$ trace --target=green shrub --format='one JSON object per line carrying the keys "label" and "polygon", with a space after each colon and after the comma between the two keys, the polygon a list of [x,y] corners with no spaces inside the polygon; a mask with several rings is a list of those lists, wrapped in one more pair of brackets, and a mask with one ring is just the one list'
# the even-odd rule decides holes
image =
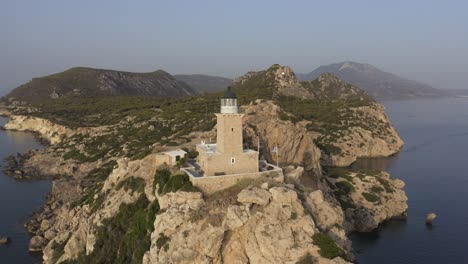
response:
{"label": "green shrub", "polygon": [[322,257],[330,259],[341,256],[342,258],[345,254],[345,252],[339,247],[338,246],[332,238],[325,234],[321,233],[317,233],[313,235],[313,240],[314,244],[318,246],[320,248],[319,253]]}
{"label": "green shrub", "polygon": [[168,244],[167,244],[170,240],[170,238],[166,236],[162,233],[160,233],[158,238],[156,242],[157,247],[160,249],[164,249],[166,252],[168,248]]}
{"label": "green shrub", "polygon": [[391,193],[395,192],[395,190],[390,184],[387,180],[383,179],[384,178],[377,177],[376,179],[381,183],[387,193]]}
{"label": "green shrub", "polygon": [[131,190],[132,194],[134,192],[143,192],[143,191],[145,187],[145,183],[144,179],[138,177],[134,177],[132,176],[120,182],[119,182],[116,187],[116,190],[120,190],[120,189],[124,188],[125,191]]}
{"label": "green shrub", "polygon": [[69,160],[72,159],[81,162],[85,162],[87,159],[87,157],[78,150],[74,149],[75,150],[71,150],[63,155],[63,159],[65,160]]}
{"label": "green shrub", "polygon": [[336,182],[335,185],[346,194],[348,194],[355,191],[355,189],[353,185],[349,182],[347,181],[338,181],[340,182]]}
{"label": "green shrub", "polygon": [[375,202],[380,201],[380,198],[376,195],[370,193],[364,192],[363,191],[362,195],[367,201],[371,202]]}
{"label": "green shrub", "polygon": [[159,187],[158,193],[161,194],[163,187],[165,186],[169,179],[171,175],[171,174],[170,170],[166,169],[158,169],[154,177],[153,186],[153,193],[155,192],[156,188],[156,186],[160,186]]}
{"label": "green shrub", "polygon": [[195,192],[200,191],[195,187],[194,187],[189,178],[186,174],[179,174],[171,176],[170,170],[166,169],[160,169],[162,170],[157,170],[156,174],[154,178],[153,187],[154,191],[158,185],[158,194],[162,195],[169,192],[183,191],[190,192]]}
{"label": "green shrub", "polygon": [[380,193],[384,191],[384,189],[382,187],[378,186],[372,186],[371,189],[370,189],[372,193]]}

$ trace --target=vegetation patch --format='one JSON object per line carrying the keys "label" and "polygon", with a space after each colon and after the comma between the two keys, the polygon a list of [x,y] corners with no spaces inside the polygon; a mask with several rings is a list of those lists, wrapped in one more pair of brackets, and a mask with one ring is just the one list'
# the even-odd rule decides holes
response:
{"label": "vegetation patch", "polygon": [[158,185],[158,194],[162,195],[171,192],[181,191],[190,192],[197,192],[199,191],[191,182],[189,178],[186,174],[179,174],[171,176],[171,172],[167,169],[161,169],[156,172],[154,179],[153,186],[154,191]]}
{"label": "vegetation patch", "polygon": [[133,177],[133,176],[119,182],[116,187],[116,190],[120,190],[120,189],[124,188],[125,191],[131,190],[132,194],[135,192],[143,192],[143,191],[145,187],[145,183],[144,179],[137,177]]}
{"label": "vegetation patch", "polygon": [[366,200],[373,203],[376,202],[380,201],[380,200],[379,196],[376,195],[371,193],[363,192],[362,195]]}
{"label": "vegetation patch", "polygon": [[372,186],[370,189],[371,192],[374,193],[378,193],[376,194],[383,192],[384,190],[382,187],[378,186]]}
{"label": "vegetation patch", "polygon": [[160,249],[165,249],[163,250],[167,251],[169,246],[168,242],[170,242],[170,238],[166,236],[162,233],[160,233],[158,238],[156,242],[157,247]]}
{"label": "vegetation patch", "polygon": [[391,193],[395,192],[395,190],[387,180],[381,178],[377,178],[377,179],[384,188],[387,193]]}
{"label": "vegetation patch", "polygon": [[321,233],[317,233],[313,235],[313,240],[315,245],[316,245],[320,248],[319,253],[322,257],[326,258],[331,259],[338,257],[343,257],[345,256],[345,252],[338,246],[332,238],[325,234]]}
{"label": "vegetation patch", "polygon": [[340,181],[335,183],[336,187],[338,188],[346,194],[348,194],[355,191],[355,189],[353,185],[350,182],[346,181]]}

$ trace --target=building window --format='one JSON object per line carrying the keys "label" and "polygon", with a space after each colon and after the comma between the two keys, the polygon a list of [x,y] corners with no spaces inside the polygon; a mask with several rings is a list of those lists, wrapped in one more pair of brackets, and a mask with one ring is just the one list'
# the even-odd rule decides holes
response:
{"label": "building window", "polygon": [[234,131],[234,128],[231,128],[232,132]]}
{"label": "building window", "polygon": [[235,158],[231,158],[231,164],[235,164]]}

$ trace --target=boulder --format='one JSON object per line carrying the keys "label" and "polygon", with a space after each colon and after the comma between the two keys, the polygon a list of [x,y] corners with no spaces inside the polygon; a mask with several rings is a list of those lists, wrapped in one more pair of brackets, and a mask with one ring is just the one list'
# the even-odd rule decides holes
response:
{"label": "boulder", "polygon": [[40,236],[35,236],[31,238],[29,245],[29,251],[35,252],[36,251],[41,251],[45,245],[45,241],[46,242],[44,238]]}
{"label": "boulder", "polygon": [[11,242],[10,238],[6,236],[0,236],[0,244],[7,244]]}
{"label": "boulder", "polygon": [[245,203],[257,204],[263,206],[267,205],[269,203],[271,196],[270,192],[266,190],[259,188],[254,187],[256,188],[242,190],[238,195],[237,200],[238,202]]}
{"label": "boulder", "polygon": [[438,216],[434,213],[432,212],[428,214],[427,215],[425,220],[426,224],[432,224],[433,220]]}

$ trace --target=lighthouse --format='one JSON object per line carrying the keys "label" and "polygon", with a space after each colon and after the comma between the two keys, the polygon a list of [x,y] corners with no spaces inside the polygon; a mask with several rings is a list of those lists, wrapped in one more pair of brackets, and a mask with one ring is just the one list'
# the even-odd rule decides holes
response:
{"label": "lighthouse", "polygon": [[220,99],[220,112],[215,114],[217,118],[217,140],[216,144],[197,144],[198,155],[197,162],[203,175],[208,176],[217,176],[234,174],[259,172],[258,155],[258,151],[243,148],[243,129],[242,120],[244,115],[239,112],[237,96],[229,86]]}

